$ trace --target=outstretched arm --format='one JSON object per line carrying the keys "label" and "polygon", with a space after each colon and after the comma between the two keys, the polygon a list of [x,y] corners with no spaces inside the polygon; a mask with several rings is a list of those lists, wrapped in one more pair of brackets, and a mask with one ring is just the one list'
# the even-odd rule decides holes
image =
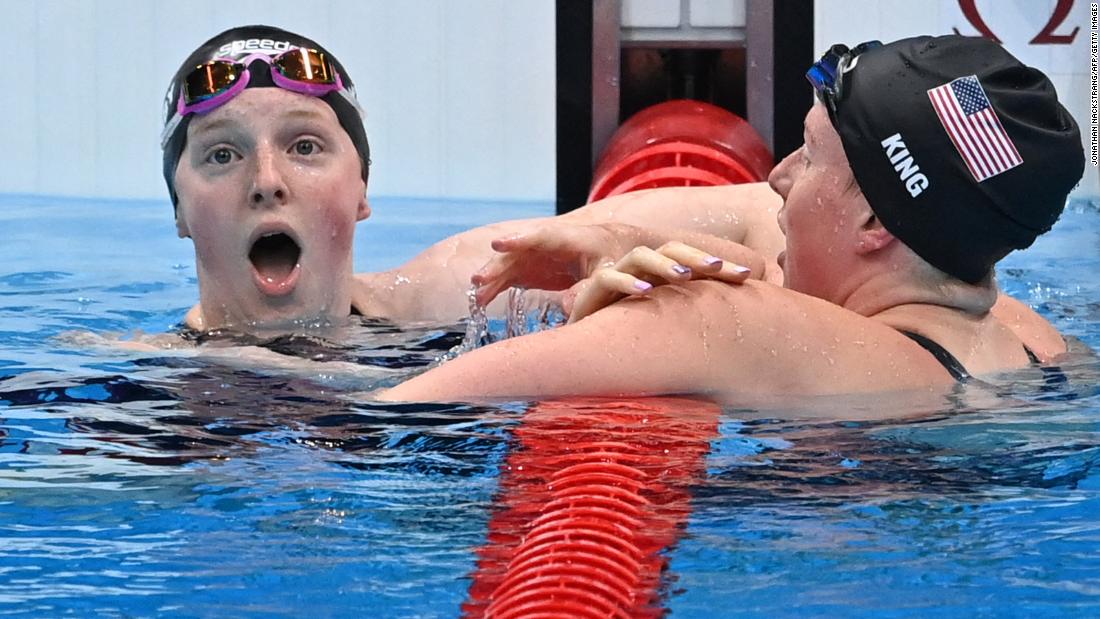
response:
{"label": "outstretched arm", "polygon": [[514,220],[483,226],[454,235],[434,244],[400,266],[387,271],[356,274],[356,291],[353,295],[353,304],[362,315],[391,319],[398,322],[411,322],[422,321],[440,323],[454,322],[469,315],[469,300],[466,293],[471,289],[470,275],[482,267],[493,253],[490,245],[493,239],[510,234],[516,234],[551,218]]}
{"label": "outstretched arm", "polygon": [[[642,236],[619,239],[614,261],[636,245],[655,247],[667,241],[683,241],[719,256],[738,261],[749,254],[731,255],[731,241],[748,246],[772,262],[782,246],[782,236],[775,221],[780,199],[763,183],[717,187],[659,189],[616,196],[581,208],[560,217],[509,221],[481,227],[453,236],[432,246],[402,266],[386,272],[357,275],[362,285],[355,305],[365,314],[404,320],[449,321],[468,315],[469,277],[494,256],[491,241],[535,231],[551,224],[626,224]],[[758,274],[770,267],[757,267],[753,271]],[[773,275],[778,267],[770,266]]]}
{"label": "outstretched arm", "polygon": [[678,229],[715,236],[747,246],[772,259],[784,248],[784,238],[777,222],[777,214],[783,200],[764,182],[743,184],[708,187],[663,188],[629,193],[599,201],[563,215],[562,219],[576,223],[601,223],[611,221],[646,227]]}
{"label": "outstretched arm", "polygon": [[698,277],[732,277],[740,283],[748,273],[759,280],[765,272],[765,261],[759,253],[739,244],[721,238],[687,230],[646,228],[620,223],[586,224],[582,225],[551,221],[534,230],[494,240],[491,247],[499,253],[472,276],[471,281],[478,286],[476,294],[479,304],[486,305],[509,287],[548,290],[570,290],[566,297],[577,294],[582,281],[640,251],[652,254],[659,252],[678,261],[668,260],[653,273],[661,278],[650,283],[683,282]]}

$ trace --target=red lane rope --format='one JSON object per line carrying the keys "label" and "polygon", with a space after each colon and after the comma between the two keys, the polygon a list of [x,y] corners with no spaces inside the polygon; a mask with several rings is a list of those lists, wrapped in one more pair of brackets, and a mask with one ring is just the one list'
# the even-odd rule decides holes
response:
{"label": "red lane rope", "polygon": [[660,603],[661,576],[666,564],[665,552],[675,544],[690,512],[690,486],[701,477],[710,441],[715,437],[720,409],[714,404],[679,398],[650,398],[627,401],[585,398],[540,403],[532,407],[515,433],[518,444],[503,465],[497,504],[463,610],[466,617],[524,618],[545,617],[657,617],[663,613]]}
{"label": "red lane rope", "polygon": [[772,154],[758,133],[742,118],[722,108],[700,101],[682,99],[668,101],[651,106],[637,113],[621,125],[608,142],[594,171],[588,202],[632,191],[661,187],[725,185],[766,180],[773,164]]}

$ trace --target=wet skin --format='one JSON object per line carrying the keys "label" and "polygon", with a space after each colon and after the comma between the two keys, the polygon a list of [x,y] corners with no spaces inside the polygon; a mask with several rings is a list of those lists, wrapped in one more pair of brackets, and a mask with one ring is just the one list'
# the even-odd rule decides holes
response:
{"label": "wet skin", "polygon": [[858,213],[865,209],[853,208],[853,201],[862,201],[861,206],[866,206],[864,198],[851,189],[853,177],[838,134],[833,130],[823,107],[817,104],[806,116],[804,128],[804,144],[779,163],[770,173],[768,181],[772,188],[784,201],[778,213],[778,223],[785,236],[786,248],[781,257],[785,287],[843,305],[844,297],[838,295],[837,280],[855,265],[848,264],[851,258],[839,249],[851,244],[864,228]]}
{"label": "wet skin", "polygon": [[275,88],[251,88],[208,114],[194,118],[187,129],[187,142],[174,178],[179,199],[177,225],[179,236],[193,239],[201,301],[187,318],[190,325],[207,329],[220,327],[250,329],[327,321],[348,316],[354,284],[352,250],[355,224],[370,215],[357,151],[330,107],[319,99]]}

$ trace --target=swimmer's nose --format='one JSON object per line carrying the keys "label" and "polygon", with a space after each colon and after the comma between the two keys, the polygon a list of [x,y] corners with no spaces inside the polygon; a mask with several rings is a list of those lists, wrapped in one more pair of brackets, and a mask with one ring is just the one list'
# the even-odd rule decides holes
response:
{"label": "swimmer's nose", "polygon": [[250,202],[255,206],[276,205],[286,201],[288,193],[284,177],[279,167],[277,158],[271,153],[261,151],[256,154],[256,167],[251,192]]}
{"label": "swimmer's nose", "polygon": [[792,185],[792,181],[789,170],[795,158],[802,157],[801,148],[790,154],[774,167],[768,177],[769,186],[778,194],[783,198],[786,199]]}

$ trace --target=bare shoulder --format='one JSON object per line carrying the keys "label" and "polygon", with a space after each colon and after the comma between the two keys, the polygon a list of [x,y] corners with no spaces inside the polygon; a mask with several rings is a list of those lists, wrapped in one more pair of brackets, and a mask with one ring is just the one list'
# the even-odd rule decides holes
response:
{"label": "bare shoulder", "polygon": [[764,282],[750,281],[740,286],[732,286],[710,281],[695,281],[681,288],[685,302],[696,308],[700,317],[694,325],[684,324],[679,337],[691,337],[691,332],[701,333],[711,354],[724,359],[725,367],[736,370],[740,376],[714,376],[715,387],[734,385],[740,390],[773,393],[846,393],[917,388],[951,382],[936,361],[891,327],[826,301]]}
{"label": "bare shoulder", "polygon": [[[378,318],[398,322],[407,322],[441,320],[440,317],[426,301],[425,289],[428,283],[421,280],[416,273],[411,273],[399,268],[387,271],[355,274],[351,288],[351,303],[353,311],[368,318]],[[440,312],[449,309],[451,304],[446,304],[447,296],[454,291],[444,288],[438,292]]]}
{"label": "bare shoulder", "polygon": [[754,393],[824,394],[911,388],[945,382],[938,363],[913,352],[912,343],[883,325],[823,301],[757,281],[734,287],[714,281],[697,281],[681,286],[661,286],[647,297],[624,300],[566,327],[495,343],[462,356],[380,395],[385,400],[454,400],[484,397],[542,397],[566,395],[610,395]]}
{"label": "bare shoulder", "polygon": [[380,284],[379,280],[383,273],[363,273],[354,275],[351,288],[351,303],[353,311],[365,317],[378,318],[388,317],[391,308],[385,307],[382,296],[370,293]]}
{"label": "bare shoulder", "polygon": [[544,222],[544,217],[489,224],[454,235],[433,244],[402,265],[387,271],[355,274],[352,305],[364,315],[402,321],[452,322],[467,316],[469,311],[470,276],[495,255],[491,245],[492,240],[507,235],[529,230]]}
{"label": "bare shoulder", "polygon": [[991,310],[994,317],[1008,328],[1030,349],[1043,361],[1048,361],[1068,350],[1065,340],[1053,325],[1026,304],[1012,297],[1002,293]]}

